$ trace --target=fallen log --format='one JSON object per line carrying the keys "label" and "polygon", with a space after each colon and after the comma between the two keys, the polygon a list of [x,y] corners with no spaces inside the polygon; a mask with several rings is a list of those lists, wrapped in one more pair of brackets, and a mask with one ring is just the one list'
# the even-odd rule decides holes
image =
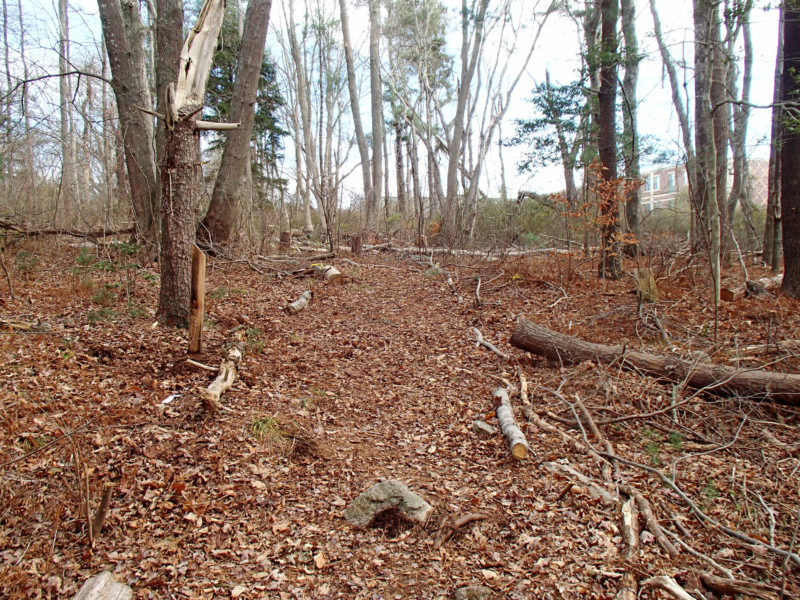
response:
{"label": "fallen log", "polygon": [[510,340],[512,346],[550,359],[568,364],[574,364],[590,360],[608,364],[617,361],[625,368],[676,382],[685,382],[689,387],[719,396],[726,395],[772,400],[778,403],[800,407],[800,375],[752,369],[738,369],[707,362],[690,362],[677,357],[658,355],[629,349],[621,345],[607,345],[589,342],[554,331],[520,317]]}
{"label": "fallen log", "polygon": [[201,392],[205,407],[215,413],[219,413],[222,409],[219,403],[222,394],[233,386],[238,375],[238,366],[244,354],[245,329],[241,327],[234,330],[233,339],[223,350],[223,359],[220,364],[217,377],[206,389]]}
{"label": "fallen log", "polygon": [[307,306],[311,299],[313,294],[310,290],[307,290],[296,300],[292,302],[287,305],[286,309],[289,314],[295,314],[301,311]]}
{"label": "fallen log", "polygon": [[500,401],[499,406],[494,410],[500,425],[501,430],[508,441],[512,456],[517,459],[527,459],[529,447],[526,438],[516,423],[508,395],[508,392],[503,388],[497,388],[493,394],[493,398]]}
{"label": "fallen log", "polygon": [[770,290],[776,289],[782,284],[783,274],[770,277],[766,277],[755,280],[746,280],[743,284],[732,287],[722,287],[720,290],[720,298],[725,301],[729,302],[744,297],[760,295],[765,293]]}
{"label": "fallen log", "polygon": [[333,284],[341,283],[343,278],[341,272],[332,265],[318,264],[313,264],[311,267],[315,275],[323,277],[326,283]]}

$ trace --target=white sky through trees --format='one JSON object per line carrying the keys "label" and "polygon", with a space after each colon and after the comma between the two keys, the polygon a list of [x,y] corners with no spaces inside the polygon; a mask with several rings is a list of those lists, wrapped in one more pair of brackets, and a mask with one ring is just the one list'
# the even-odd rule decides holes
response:
{"label": "white sky through trees", "polygon": [[[652,32],[652,22],[648,2],[638,0],[636,24],[642,60],[638,85],[640,136],[655,136],[660,146],[678,157],[682,155],[677,119],[671,106],[671,94]],[[507,139],[515,133],[514,119],[532,117],[528,99],[535,85],[544,81],[545,69],[549,69],[553,85],[567,84],[575,79],[579,64],[579,32],[568,17],[553,14],[548,19],[526,71],[517,86],[502,126],[503,137]],[[751,13],[754,58],[751,103],[766,107],[771,103],[777,38],[777,7],[758,0]],[[57,7],[52,0],[22,0],[26,31],[26,53],[32,68],[31,76],[57,72]],[[665,38],[679,67],[687,91],[684,98],[690,102],[693,95],[692,10],[690,0],[657,0]],[[101,37],[96,0],[70,0],[70,24],[73,63],[84,69],[93,55],[96,71],[101,67],[97,55]],[[513,197],[521,189],[539,192],[552,192],[563,188],[562,170],[558,165],[540,168],[536,173],[518,175],[517,164],[523,148],[503,148],[508,194]],[[765,158],[769,151],[770,109],[755,108],[751,111],[747,150],[751,157]],[[351,33],[357,64],[363,64],[367,53],[368,20],[365,6],[350,6]],[[448,22],[447,51],[455,59],[454,72],[459,73],[460,29],[460,1],[446,0]],[[57,81],[51,78],[32,87],[32,103],[40,105],[38,110],[57,120]],[[501,181],[497,156],[497,132],[479,186],[490,196],[498,196]],[[273,0],[268,45],[274,57],[281,52],[277,37],[283,25],[283,14],[288,1]],[[283,172],[293,180],[294,154],[291,138],[287,137]],[[15,3],[10,3],[9,43],[14,47],[19,38]],[[363,116],[368,127],[369,109],[368,79],[360,74]],[[512,9],[519,14],[546,5],[528,0],[513,0]],[[360,178],[352,175],[345,182],[345,196],[362,194]],[[527,53],[526,42],[509,59],[509,80],[515,75],[514,63]],[[322,4],[338,17],[337,0],[322,0]],[[12,72],[20,76],[22,69],[12,47]],[[294,0],[298,23],[302,21],[303,0]],[[486,49],[496,49],[498,42],[488,31]],[[393,171],[393,151],[390,144],[390,171]],[[352,151],[349,160],[357,162],[357,152]],[[390,193],[394,194],[395,184],[390,181]],[[742,54],[740,42],[736,55]],[[490,9],[500,2],[492,1]],[[644,158],[643,169],[649,168]]]}

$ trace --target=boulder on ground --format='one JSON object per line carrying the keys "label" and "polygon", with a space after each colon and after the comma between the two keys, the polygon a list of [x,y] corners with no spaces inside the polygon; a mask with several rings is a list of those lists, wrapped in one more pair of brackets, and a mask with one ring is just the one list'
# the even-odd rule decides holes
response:
{"label": "boulder on ground", "polygon": [[131,600],[133,597],[132,589],[127,585],[117,582],[113,579],[112,572],[105,571],[87,580],[73,600]]}
{"label": "boulder on ground", "polygon": [[394,509],[413,522],[424,523],[433,509],[431,505],[401,482],[394,480],[387,480],[373,486],[356,498],[344,512],[344,516],[349,523],[356,526],[365,527],[370,525],[378,515],[389,509]]}

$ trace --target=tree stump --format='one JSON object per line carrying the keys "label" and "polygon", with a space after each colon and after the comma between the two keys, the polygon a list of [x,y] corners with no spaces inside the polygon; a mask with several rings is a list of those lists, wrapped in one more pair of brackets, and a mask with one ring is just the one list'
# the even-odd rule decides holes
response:
{"label": "tree stump", "polygon": [[290,253],[291,249],[291,231],[283,231],[280,233],[279,252],[281,254],[286,254]]}
{"label": "tree stump", "polygon": [[352,235],[351,242],[351,250],[352,254],[356,255],[360,255],[362,252],[362,239],[360,234]]}

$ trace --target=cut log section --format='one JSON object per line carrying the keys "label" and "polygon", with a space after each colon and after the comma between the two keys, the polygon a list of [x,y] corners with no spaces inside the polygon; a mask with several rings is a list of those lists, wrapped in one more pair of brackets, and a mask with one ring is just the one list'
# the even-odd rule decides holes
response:
{"label": "cut log section", "polygon": [[742,284],[734,287],[722,287],[720,291],[720,298],[725,301],[730,302],[744,297],[760,295],[772,290],[777,289],[782,284],[783,274],[770,277],[765,277],[754,281],[749,280]]}
{"label": "cut log section", "polygon": [[525,459],[528,455],[529,447],[526,438],[516,423],[507,391],[503,388],[498,388],[494,391],[493,398],[500,401],[500,403],[495,410],[496,415],[502,432],[508,441],[510,450],[513,457],[517,459]]}
{"label": "cut log section", "polygon": [[315,274],[323,277],[327,284],[334,284],[341,283],[343,277],[340,271],[337,270],[334,266],[330,265],[317,264],[311,266]]}
{"label": "cut log section", "polygon": [[311,291],[307,290],[296,300],[287,305],[286,310],[289,314],[295,314],[299,312],[305,308],[311,300],[313,295]]}
{"label": "cut log section", "polygon": [[713,395],[729,395],[760,399],[766,399],[792,406],[800,406],[800,375],[752,369],[737,369],[708,362],[689,362],[676,357],[651,354],[626,348],[620,345],[607,345],[589,342],[557,332],[520,317],[510,340],[512,346],[562,363],[573,364],[591,360],[607,364],[617,362],[627,369],[645,373],[675,382],[685,382],[690,388],[701,389]]}
{"label": "cut log section", "polygon": [[245,339],[245,329],[241,327],[234,330],[232,340],[223,351],[223,359],[220,365],[218,374],[214,381],[207,388],[201,392],[205,407],[218,414],[222,409],[219,403],[222,394],[233,386],[238,376],[238,367],[244,355]]}

